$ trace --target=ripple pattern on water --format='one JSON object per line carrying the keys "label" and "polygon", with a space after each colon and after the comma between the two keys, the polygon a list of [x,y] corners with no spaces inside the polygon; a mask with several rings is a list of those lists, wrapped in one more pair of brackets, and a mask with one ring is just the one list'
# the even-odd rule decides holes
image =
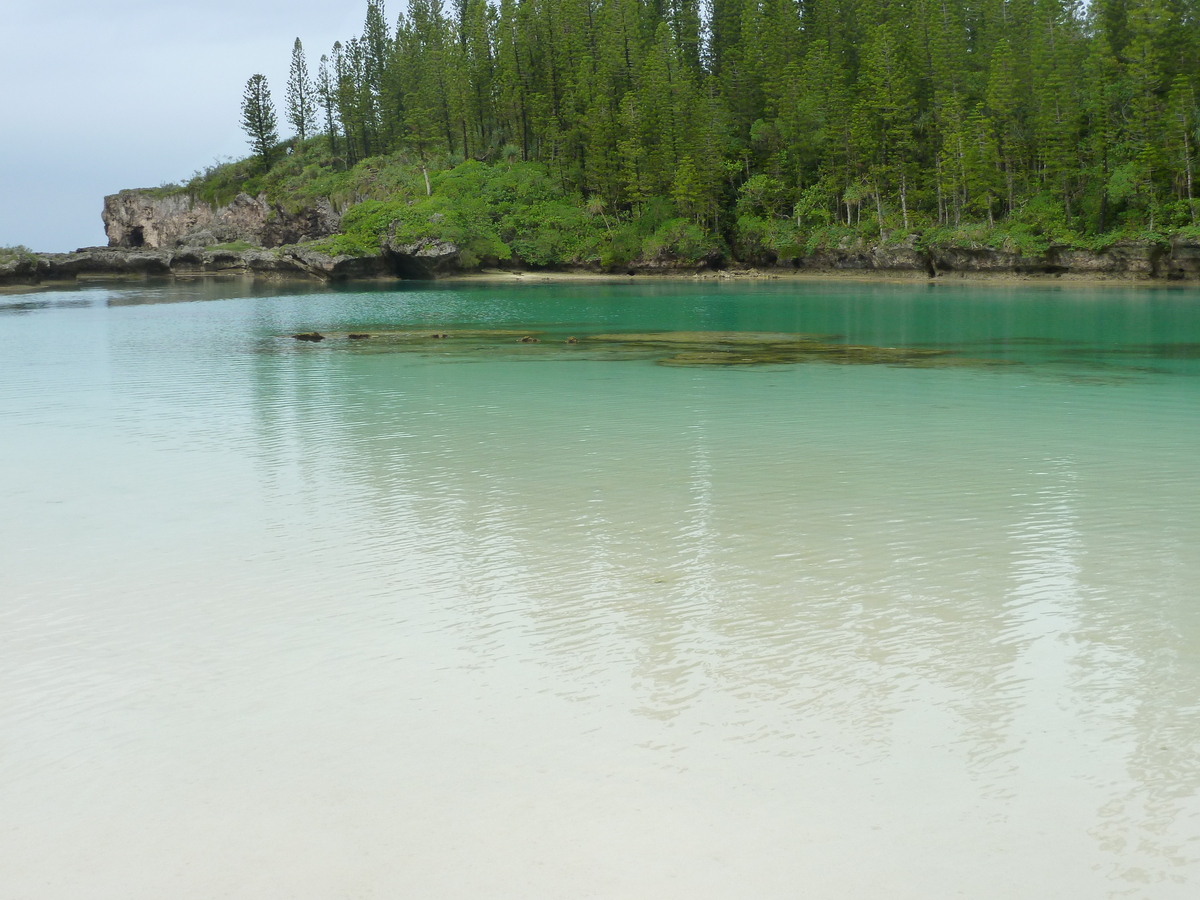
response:
{"label": "ripple pattern on water", "polygon": [[[1193,293],[828,285],[469,288],[295,294],[201,284],[24,295],[0,320],[0,509],[0,870],[12,896],[330,897],[404,890],[424,896],[535,896],[672,897],[846,897],[1035,896],[1190,897],[1196,888],[1200,829],[1200,555],[1199,305]],[[885,365],[658,366],[652,353],[594,354],[588,342],[700,332],[763,345],[779,333],[1012,364],[937,368]],[[413,353],[285,336],[320,331],[578,335],[580,355],[539,345]]]}

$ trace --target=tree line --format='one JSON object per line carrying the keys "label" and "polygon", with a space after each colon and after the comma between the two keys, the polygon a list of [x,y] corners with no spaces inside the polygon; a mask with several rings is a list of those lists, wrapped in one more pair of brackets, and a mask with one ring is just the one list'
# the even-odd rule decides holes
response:
{"label": "tree line", "polygon": [[[299,139],[322,135],[331,157],[348,167],[367,158],[401,151],[429,168],[469,160],[542,162],[567,190],[602,209],[634,210],[650,200],[665,199],[701,227],[717,230],[741,215],[793,220],[797,226],[876,224],[880,230],[1002,220],[1061,225],[1083,234],[1135,229],[1166,230],[1198,224],[1194,179],[1200,135],[1200,0],[923,0],[450,0],[412,0],[392,24],[381,0],[369,0],[362,32],[322,54],[311,76],[303,46],[294,42],[284,116]],[[266,80],[256,74],[247,86],[242,119],[256,152],[266,157],[278,138]]]}

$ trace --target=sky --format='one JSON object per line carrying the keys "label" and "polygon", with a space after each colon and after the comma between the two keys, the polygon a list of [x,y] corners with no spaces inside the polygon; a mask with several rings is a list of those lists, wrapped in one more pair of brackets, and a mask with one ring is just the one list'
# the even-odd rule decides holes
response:
{"label": "sky", "polygon": [[[321,54],[360,31],[367,0],[206,0],[199,2],[152,0],[0,0],[0,247],[21,244],[40,251],[64,251],[107,243],[100,217],[104,196],[122,189],[183,181],[215,160],[247,155],[246,137],[239,127],[241,94],[247,78],[258,72],[267,76],[285,134],[282,111],[285,84],[294,38],[301,37],[313,72]],[[386,11],[392,20],[404,5],[393,0]]]}

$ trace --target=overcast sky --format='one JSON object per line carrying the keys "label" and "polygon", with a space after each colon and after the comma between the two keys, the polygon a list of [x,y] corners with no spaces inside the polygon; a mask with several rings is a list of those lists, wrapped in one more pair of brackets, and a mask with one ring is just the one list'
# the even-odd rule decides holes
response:
{"label": "overcast sky", "polygon": [[[123,188],[152,186],[183,180],[218,158],[245,155],[248,149],[238,123],[242,89],[250,74],[266,74],[281,118],[285,80],[294,37],[302,38],[313,72],[321,53],[360,30],[367,0],[206,0],[194,3],[171,0],[0,0],[0,246],[24,244],[36,250],[61,251],[106,243],[100,216],[103,196]],[[386,12],[392,21],[405,4],[392,0]]]}

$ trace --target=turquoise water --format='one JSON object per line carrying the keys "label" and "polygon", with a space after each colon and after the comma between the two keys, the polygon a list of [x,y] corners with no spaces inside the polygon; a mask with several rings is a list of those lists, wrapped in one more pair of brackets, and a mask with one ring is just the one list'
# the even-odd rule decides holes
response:
{"label": "turquoise water", "polygon": [[[249,289],[243,283],[104,287],[0,297],[0,897],[788,897],[835,898],[1194,897],[1200,868],[1200,290],[830,283],[634,283],[406,285],[396,290]],[[592,341],[599,333],[794,332],[830,345],[939,351],[916,365],[811,361],[763,365],[663,365],[673,352]],[[331,336],[319,344],[289,337],[315,328]]]}

